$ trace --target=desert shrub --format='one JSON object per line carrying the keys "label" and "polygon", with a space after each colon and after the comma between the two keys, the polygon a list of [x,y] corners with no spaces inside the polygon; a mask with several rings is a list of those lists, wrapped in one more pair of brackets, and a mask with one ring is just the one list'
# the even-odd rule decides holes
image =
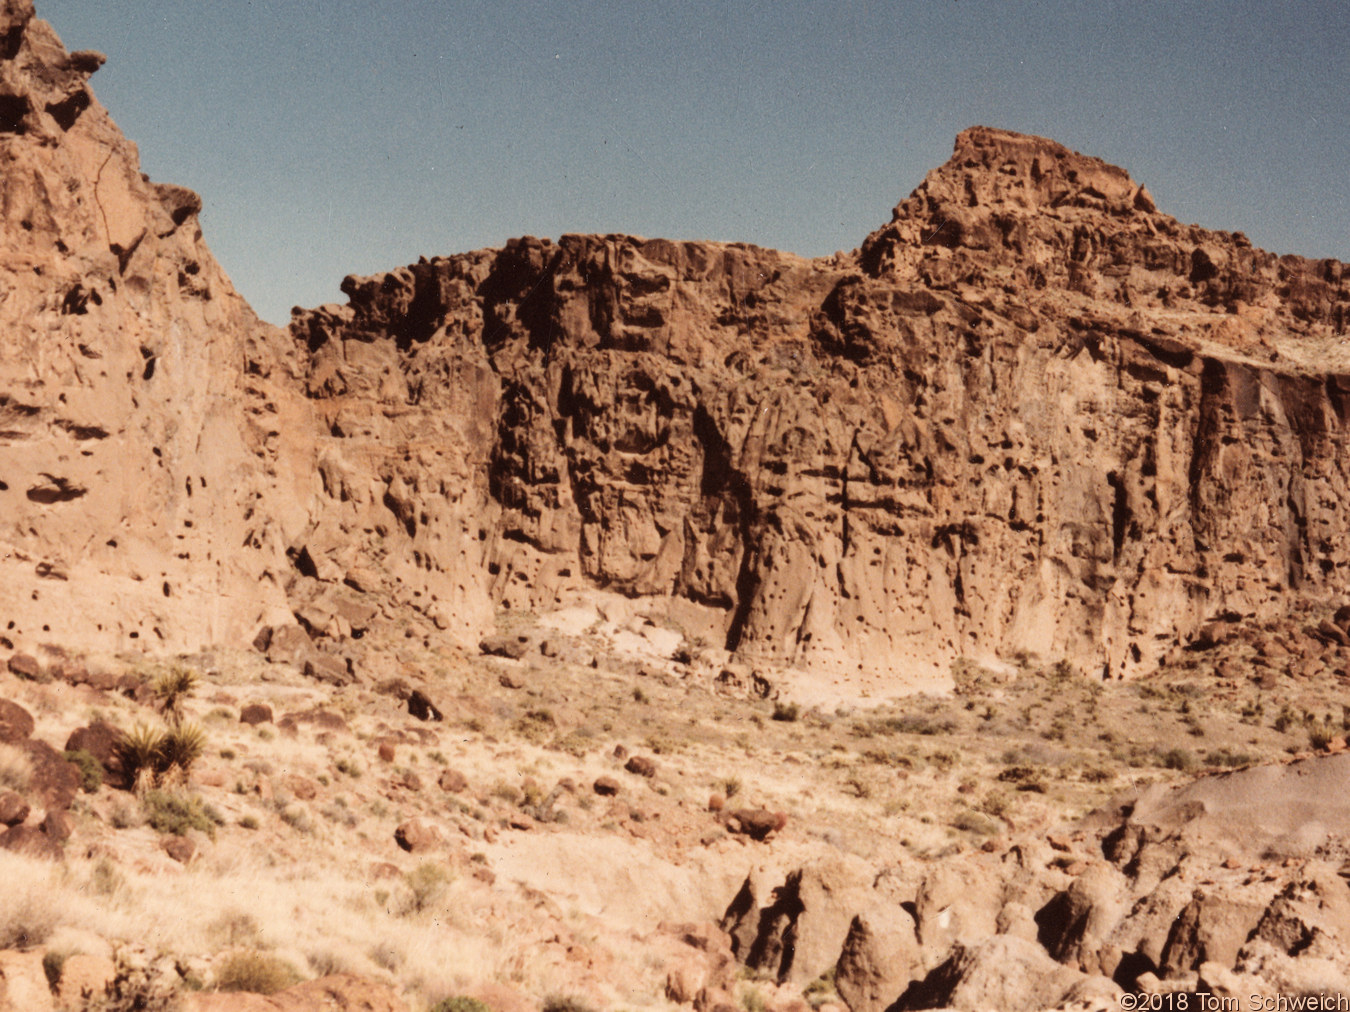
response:
{"label": "desert shrub", "polygon": [[720,782],[720,786],[726,798],[729,800],[739,794],[742,788],[742,783],[740,779],[736,777],[729,777],[724,779]]}
{"label": "desert shrub", "polygon": [[8,894],[0,908],[0,950],[14,949],[27,950],[43,944],[56,928],[57,919],[54,905],[41,890],[32,889]]}
{"label": "desert shrub", "polygon": [[159,833],[183,836],[194,829],[214,837],[216,824],[201,799],[194,795],[179,794],[156,789],[147,792],[141,800],[148,824]]}
{"label": "desert shrub", "polygon": [[1041,770],[1035,767],[1022,765],[1016,765],[1007,767],[998,774],[997,781],[1014,784],[1019,791],[1039,793],[1045,793],[1046,787],[1044,776]]}
{"label": "desert shrub", "polygon": [[950,719],[938,720],[921,714],[908,714],[885,719],[881,723],[881,728],[887,732],[930,736],[951,733],[958,729],[956,722]]}
{"label": "desert shrub", "polygon": [[633,688],[632,697],[635,702],[641,704],[646,704],[650,702],[649,698],[641,687],[640,686]]}
{"label": "desert shrub", "polygon": [[452,880],[450,873],[441,865],[431,862],[426,862],[419,865],[405,875],[405,881],[409,894],[405,912],[410,914],[423,912],[435,903],[445,892],[447,887]]}
{"label": "desert shrub", "polygon": [[1083,769],[1082,778],[1085,782],[1092,783],[1107,783],[1113,781],[1116,776],[1115,772],[1104,766],[1094,766]]}
{"label": "desert shrub", "polygon": [[582,1000],[574,996],[554,995],[547,996],[543,1004],[543,1012],[597,1012],[594,1008]]}
{"label": "desert shrub", "polygon": [[248,814],[239,819],[237,825],[242,828],[248,830],[257,830],[260,824],[258,819],[253,814]]}
{"label": "desert shrub", "polygon": [[103,779],[103,768],[100,762],[88,751],[82,750],[68,750],[63,753],[64,758],[78,767],[80,771],[81,787],[86,793],[96,793],[102,785]]}
{"label": "desert shrub", "polygon": [[32,766],[28,755],[21,749],[6,743],[0,743],[0,788],[10,789],[22,792],[26,791],[30,785],[32,774]]}
{"label": "desert shrub", "polygon": [[1237,752],[1227,749],[1211,750],[1206,757],[1206,762],[1213,766],[1236,767],[1251,765],[1256,762],[1257,758],[1245,752]]}
{"label": "desert shrub", "polygon": [[430,1012],[492,1012],[491,1007],[478,999],[461,995],[443,999],[431,1008]]}
{"label": "desert shrub", "polygon": [[1278,732],[1284,732],[1298,720],[1297,716],[1288,703],[1284,704],[1273,722],[1273,728]]}
{"label": "desert shrub", "polygon": [[1309,745],[1315,751],[1323,751],[1328,747],[1334,737],[1330,724],[1314,724],[1309,727],[1308,732]]}
{"label": "desert shrub", "polygon": [[362,775],[362,771],[359,765],[353,760],[344,757],[336,760],[334,764],[336,769],[341,773],[355,779],[359,779]]}
{"label": "desert shrub", "polygon": [[1161,765],[1166,768],[1174,770],[1183,771],[1192,769],[1196,764],[1195,756],[1188,750],[1180,748],[1172,748],[1160,754],[1158,758]]}
{"label": "desert shrub", "polygon": [[248,992],[270,995],[300,982],[301,976],[293,966],[274,956],[254,950],[230,953],[222,962],[215,973],[215,987],[217,991],[234,992]]}
{"label": "desert shrub", "polygon": [[800,715],[800,711],[799,706],[795,703],[791,703],[775,702],[772,717],[773,721],[788,722],[794,722],[798,720]]}
{"label": "desert shrub", "polygon": [[314,824],[306,809],[298,805],[291,805],[281,810],[279,814],[282,821],[298,832],[307,835],[313,834]]}
{"label": "desert shrub", "polygon": [[996,835],[1000,830],[1000,824],[989,816],[975,811],[967,810],[960,813],[952,820],[951,824],[954,828],[980,835],[989,836]]}
{"label": "desert shrub", "polygon": [[261,936],[261,928],[255,917],[243,910],[231,909],[223,912],[206,926],[207,937],[217,947],[223,949],[242,948],[248,946],[257,947]]}
{"label": "desert shrub", "polygon": [[404,955],[402,951],[387,942],[379,942],[366,953],[374,963],[383,969],[392,973],[397,972],[404,962]]}

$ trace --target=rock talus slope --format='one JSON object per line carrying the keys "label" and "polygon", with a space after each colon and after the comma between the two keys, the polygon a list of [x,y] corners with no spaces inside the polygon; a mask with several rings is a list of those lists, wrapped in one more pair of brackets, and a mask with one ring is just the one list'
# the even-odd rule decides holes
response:
{"label": "rock talus slope", "polygon": [[975,127],[856,253],[814,260],[738,244],[572,235],[431,260],[342,284],[349,303],[296,312],[288,335],[257,321],[203,245],[191,191],[152,183],[86,84],[102,57],[66,51],[25,0],[6,0],[0,8],[0,209],[6,238],[0,260],[0,562],[7,646],[160,651],[254,641],[301,657],[311,639],[343,642],[381,625],[402,636],[473,641],[492,626],[494,609],[548,609],[594,587],[649,599],[690,635],[751,660],[869,677],[888,689],[944,684],[952,658],[1038,652],[1111,677],[1147,672],[1212,621],[1268,620],[1303,602],[1344,598],[1350,576],[1345,538],[1350,296],[1342,263],[1268,255],[1239,236],[1178,224],[1124,171],[1042,139]]}
{"label": "rock talus slope", "polygon": [[[572,235],[429,261],[343,284],[350,303],[295,314],[291,331],[308,347],[308,391],[342,453],[367,454],[371,436],[341,419],[401,412],[415,431],[457,420],[453,457],[485,462],[479,525],[492,600],[509,608],[547,607],[584,585],[668,598],[689,626],[747,657],[831,670],[873,672],[892,684],[933,684],[954,657],[1037,651],[1116,678],[1149,671],[1211,620],[1268,620],[1301,599],[1343,597],[1350,572],[1344,538],[1350,377],[1346,340],[1350,298],[1342,263],[1265,254],[1240,236],[1178,224],[1124,171],[1042,139],[976,127],[857,253],[813,261],[745,245]],[[405,475],[389,506],[412,533],[448,501],[436,477]],[[474,525],[460,520],[439,528],[471,556]]]}

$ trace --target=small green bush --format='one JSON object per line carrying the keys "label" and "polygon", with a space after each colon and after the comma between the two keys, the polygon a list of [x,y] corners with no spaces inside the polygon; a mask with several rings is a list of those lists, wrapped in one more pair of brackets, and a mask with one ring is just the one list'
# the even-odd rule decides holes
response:
{"label": "small green bush", "polygon": [[225,958],[215,975],[215,990],[227,992],[248,992],[270,995],[300,982],[301,976],[295,968],[276,957],[257,951],[235,952]]}
{"label": "small green bush", "polygon": [[85,750],[68,750],[63,753],[64,758],[78,767],[80,771],[82,790],[88,793],[96,793],[102,785],[104,772],[102,765],[92,754]]}
{"label": "small green bush", "polygon": [[194,829],[214,837],[216,825],[200,798],[193,795],[186,795],[155,789],[147,792],[142,800],[148,824],[159,833],[183,836]]}
{"label": "small green bush", "polygon": [[543,1012],[595,1012],[594,1008],[580,999],[573,996],[555,995],[547,996],[543,1005]]}
{"label": "small green bush", "polygon": [[491,1007],[478,999],[461,995],[443,999],[431,1008],[431,1012],[492,1012]]}
{"label": "small green bush", "polygon": [[421,913],[437,901],[444,893],[452,878],[449,872],[442,866],[432,862],[425,862],[406,874],[405,881],[409,891],[409,899],[406,909],[407,913]]}
{"label": "small green bush", "polygon": [[1172,748],[1162,753],[1159,757],[1160,764],[1164,767],[1172,770],[1185,771],[1192,769],[1196,764],[1196,760],[1193,754],[1188,750],[1179,748]]}

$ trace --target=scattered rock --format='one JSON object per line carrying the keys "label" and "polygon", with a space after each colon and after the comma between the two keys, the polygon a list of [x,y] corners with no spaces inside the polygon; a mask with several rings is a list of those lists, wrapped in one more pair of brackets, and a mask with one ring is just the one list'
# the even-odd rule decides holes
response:
{"label": "scattered rock", "polygon": [[411,692],[408,699],[408,707],[410,715],[417,719],[425,721],[443,721],[443,714],[423,691],[419,689]]}
{"label": "scattered rock", "polygon": [[125,771],[121,755],[118,747],[124,736],[121,730],[105,721],[96,721],[89,725],[78,729],[69,736],[65,745],[65,751],[85,751],[94,757],[103,768],[105,784],[116,789],[129,789],[133,786]]}
{"label": "scattered rock", "polygon": [[30,791],[46,809],[67,809],[74,799],[81,785],[81,774],[79,768],[67,760],[46,742],[30,739],[20,745],[27,755],[33,771],[30,783]]}
{"label": "scattered rock", "polygon": [[190,839],[183,836],[170,835],[161,839],[161,847],[169,857],[181,864],[186,864],[192,859],[196,852],[196,844]]}
{"label": "scattered rock", "polygon": [[20,742],[30,737],[35,727],[34,719],[23,707],[9,700],[0,699],[0,742],[12,744]]}
{"label": "scattered rock", "polygon": [[42,832],[57,843],[63,843],[72,837],[74,829],[74,822],[66,811],[59,809],[52,809],[47,812],[39,825]]}
{"label": "scattered rock", "polygon": [[922,960],[911,917],[896,918],[889,922],[879,919],[875,927],[871,918],[858,914],[851,922],[837,964],[834,985],[852,1012],[883,1012],[922,970]]}
{"label": "scattered rock", "polygon": [[0,795],[0,825],[13,826],[23,823],[27,818],[30,812],[30,806],[20,795],[12,791],[7,791]]}
{"label": "scattered rock", "polygon": [[521,682],[508,673],[501,673],[498,677],[498,681],[501,686],[510,690],[516,690],[523,687]]}
{"label": "scattered rock", "polygon": [[395,746],[387,742],[379,743],[377,753],[379,758],[382,762],[389,763],[394,763],[396,756]]}
{"label": "scattered rock", "polygon": [[531,649],[530,640],[528,636],[499,634],[487,637],[481,640],[479,646],[480,652],[485,655],[503,657],[515,660],[523,658]]}
{"label": "scattered rock", "polygon": [[595,793],[602,796],[613,796],[618,794],[620,790],[620,785],[616,780],[608,776],[601,776],[594,781],[593,788]]}
{"label": "scattered rock", "polygon": [[738,809],[725,813],[723,818],[729,832],[748,836],[756,841],[764,841],[772,834],[786,827],[787,817],[785,813],[776,813],[763,809]]}
{"label": "scattered rock", "polygon": [[440,788],[449,793],[461,793],[469,788],[467,778],[459,771],[452,769],[446,769],[440,772],[437,783]]}
{"label": "scattered rock", "polygon": [[273,722],[273,711],[269,705],[261,703],[251,703],[241,708],[240,715],[240,722],[249,725],[256,725]]}
{"label": "scattered rock", "polygon": [[116,966],[112,960],[104,956],[77,953],[68,957],[62,962],[57,994],[58,1007],[71,1009],[84,1007],[85,995],[98,999],[105,995],[109,984],[113,981],[116,975]]}
{"label": "scattered rock", "polygon": [[395,831],[395,840],[402,849],[411,853],[423,853],[436,847],[440,842],[440,834],[435,828],[418,819],[412,819],[401,824]]}
{"label": "scattered rock", "polygon": [[60,842],[55,840],[38,827],[20,824],[13,826],[0,834],[0,849],[35,857],[58,860],[63,857],[63,849]]}
{"label": "scattered rock", "polygon": [[43,966],[43,953],[39,951],[24,952],[0,951],[0,1009],[16,1012],[52,1012],[54,1006],[49,984]]}
{"label": "scattered rock", "polygon": [[28,654],[16,653],[9,658],[7,664],[8,670],[18,677],[34,681],[41,680],[44,674],[41,666],[36,658]]}
{"label": "scattered rock", "polygon": [[323,653],[315,653],[303,662],[303,675],[328,684],[339,687],[352,684],[356,680],[346,659],[335,655]]}
{"label": "scattered rock", "polygon": [[654,760],[648,757],[634,755],[629,758],[624,767],[627,772],[649,778],[655,777],[657,770],[657,766]]}

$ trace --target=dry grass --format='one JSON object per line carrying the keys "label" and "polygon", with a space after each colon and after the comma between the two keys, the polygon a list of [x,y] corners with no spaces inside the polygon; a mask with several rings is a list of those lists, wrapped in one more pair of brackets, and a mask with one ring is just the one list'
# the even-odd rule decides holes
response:
{"label": "dry grass", "polygon": [[32,778],[32,766],[27,754],[15,746],[5,743],[0,743],[0,788],[22,792],[27,791]]}

